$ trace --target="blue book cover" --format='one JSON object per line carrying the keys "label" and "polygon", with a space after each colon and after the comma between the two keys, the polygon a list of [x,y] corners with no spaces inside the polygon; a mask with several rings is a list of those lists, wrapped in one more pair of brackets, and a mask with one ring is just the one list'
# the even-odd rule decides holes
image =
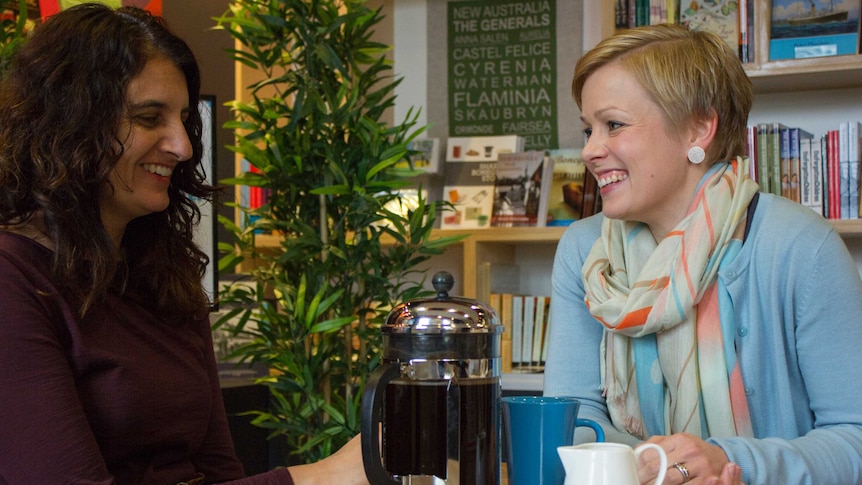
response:
{"label": "blue book cover", "polygon": [[840,55],[853,55],[858,53],[859,35],[860,2],[835,2],[831,0],[815,0],[804,2],[797,0],[774,0],[772,8],[769,60],[794,59]]}

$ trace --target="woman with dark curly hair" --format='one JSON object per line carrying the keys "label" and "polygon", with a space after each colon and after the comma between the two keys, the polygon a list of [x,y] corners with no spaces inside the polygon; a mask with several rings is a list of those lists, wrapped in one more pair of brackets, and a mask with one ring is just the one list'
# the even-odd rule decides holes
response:
{"label": "woman with dark curly hair", "polygon": [[365,483],[357,439],[321,463],[277,470],[246,479],[233,447],[219,385],[208,319],[209,303],[200,283],[208,258],[194,243],[191,234],[201,215],[192,198],[212,199],[215,190],[205,182],[201,161],[200,72],[192,51],[154,16],[135,8],[114,9],[87,3],[59,13],[40,26],[18,54],[0,88],[0,309],[0,478],[0,483],[209,483],[240,480],[244,483]]}

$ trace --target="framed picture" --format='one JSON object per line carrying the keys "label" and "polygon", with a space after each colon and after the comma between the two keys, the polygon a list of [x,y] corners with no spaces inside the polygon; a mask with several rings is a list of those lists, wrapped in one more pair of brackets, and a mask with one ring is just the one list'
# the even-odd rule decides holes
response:
{"label": "framed picture", "polygon": [[[216,231],[217,217],[217,211],[212,202],[199,200],[198,204],[201,211],[201,220],[196,229],[195,240],[199,247],[205,251],[209,257],[209,264],[204,279],[203,284],[211,303],[211,311],[217,311],[218,281],[218,256]],[[215,153],[215,97],[211,95],[201,95],[199,105],[202,121],[202,129],[203,153],[202,162],[206,175],[206,181],[213,186],[217,167]]]}

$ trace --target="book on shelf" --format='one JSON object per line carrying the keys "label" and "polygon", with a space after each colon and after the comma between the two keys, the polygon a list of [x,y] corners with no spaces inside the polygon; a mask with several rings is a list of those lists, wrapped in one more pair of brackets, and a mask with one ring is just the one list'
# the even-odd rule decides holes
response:
{"label": "book on shelf", "polygon": [[801,153],[803,140],[809,142],[813,138],[813,134],[799,127],[792,127],[789,131],[789,166],[790,170],[789,185],[789,194],[791,199],[797,202],[802,202],[802,190],[801,186],[803,176],[807,177],[809,173],[807,166],[803,175]]}
{"label": "book on shelf", "polygon": [[581,149],[557,149],[548,151],[553,167],[553,174],[548,197],[547,226],[566,226],[581,218],[582,206],[584,195],[584,182],[587,175],[585,163],[580,156]]}
{"label": "book on shelf", "polygon": [[544,342],[546,338],[546,326],[548,319],[550,297],[544,296],[535,296],[536,304],[533,332],[533,342],[530,359],[530,365],[538,370],[542,370],[544,366],[544,360],[542,356],[542,350]]}
{"label": "book on shelf", "polygon": [[615,28],[622,29],[645,25],[653,25],[661,23],[678,23],[678,0],[617,0],[615,4]]}
{"label": "book on shelf", "polygon": [[824,198],[824,168],[822,144],[822,137],[812,139],[810,143],[811,155],[811,209],[821,215],[825,215]]}
{"label": "book on shelf", "polygon": [[814,172],[812,158],[812,141],[813,137],[809,138],[803,137],[799,139],[800,180],[799,184],[800,202],[803,206],[814,209],[813,195],[814,189],[814,182],[813,184]]}
{"label": "book on shelf", "polygon": [[761,192],[767,193],[771,193],[771,169],[773,165],[770,160],[771,154],[768,141],[770,136],[771,126],[769,123],[759,123],[757,126],[757,140],[756,144],[757,154],[757,179]]}
{"label": "book on shelf", "polygon": [[839,155],[841,194],[841,219],[859,219],[859,167],[860,163],[859,144],[859,121],[848,121],[839,123]]}
{"label": "book on shelf", "polygon": [[546,223],[549,190],[553,173],[552,162],[543,152],[536,151],[499,154],[496,165],[491,220],[491,225],[495,227],[544,227]]}
{"label": "book on shelf", "polygon": [[796,59],[816,57],[857,54],[859,47],[859,31],[860,5],[859,0],[838,3],[834,2],[802,2],[798,0],[773,0],[771,9],[769,43],[769,60]]}
{"label": "book on shelf", "polygon": [[439,173],[441,164],[440,161],[442,156],[441,147],[441,140],[438,138],[418,138],[408,142],[407,147],[410,152],[409,156],[410,164],[409,166],[406,161],[395,165],[399,168],[410,168],[411,164],[413,169],[432,174]]}
{"label": "book on shelf", "polygon": [[780,128],[779,144],[780,160],[780,170],[781,196],[793,201],[792,184],[791,186],[792,168],[791,143],[791,129],[785,125]]}
{"label": "book on shelf", "polygon": [[757,154],[757,127],[753,125],[749,125],[747,128],[746,153],[748,160],[749,177],[753,180],[759,183],[759,176],[757,164],[758,159]]}
{"label": "book on shelf", "polygon": [[739,0],[738,4],[739,16],[739,58],[744,63],[750,63],[754,61],[754,53],[753,42],[755,29],[753,24],[754,16],[753,8],[755,0]]}
{"label": "book on shelf", "polygon": [[598,184],[596,179],[591,173],[587,172],[585,175],[583,193],[583,197],[581,205],[581,218],[587,218],[597,213],[601,212],[602,203]]}
{"label": "book on shelf", "polygon": [[491,293],[489,300],[491,305],[497,312],[504,329],[501,340],[501,364],[502,372],[507,373],[512,372],[512,331],[513,293]]}
{"label": "book on shelf", "polygon": [[550,322],[550,296],[528,295],[505,292],[491,294],[490,299],[499,316],[504,329],[501,344],[501,366],[504,373],[535,373],[543,371],[549,344]]}
{"label": "book on shelf", "polygon": [[524,298],[519,295],[512,295],[512,339],[511,366],[513,369],[520,366],[522,359],[523,325],[523,317],[524,313],[523,308]]}
{"label": "book on shelf", "polygon": [[860,168],[860,163],[862,163],[862,154],[860,154],[860,121],[849,121],[849,128],[848,153],[850,167],[850,174],[849,178],[850,186],[850,200],[849,204],[850,208],[850,218],[859,218],[860,214],[860,180],[859,176]]}
{"label": "book on shelf", "polygon": [[767,148],[770,152],[769,157],[769,161],[771,165],[770,170],[771,175],[770,184],[771,193],[776,195],[783,196],[785,186],[789,185],[789,179],[786,185],[783,180],[785,175],[782,170],[783,160],[782,148],[788,145],[782,143],[783,138],[782,133],[789,128],[781,122],[772,122],[767,140]]}
{"label": "book on shelf", "polygon": [[739,52],[740,44],[739,3],[735,0],[693,0],[681,6],[679,16],[680,24],[692,30],[713,32],[722,38],[731,48],[735,52]]}
{"label": "book on shelf", "polygon": [[825,216],[830,219],[841,219],[840,174],[839,151],[839,129],[827,130],[826,159],[827,176],[828,212]]}
{"label": "book on shelf", "polygon": [[522,152],[524,145],[524,138],[516,135],[473,137],[453,137],[448,139],[446,149],[446,161],[444,165],[444,178],[443,199],[452,204],[452,210],[445,211],[442,216],[441,229],[480,229],[490,227],[496,165],[499,154]]}
{"label": "book on shelf", "polygon": [[849,156],[849,122],[840,122],[838,132],[838,141],[839,145],[838,152],[840,195],[840,219],[846,219],[851,217],[850,203],[851,197],[850,187],[851,185],[851,170]]}
{"label": "book on shelf", "polygon": [[513,362],[513,370],[524,372],[528,372],[532,371],[531,361],[533,341],[533,334],[535,322],[536,302],[536,297],[532,295],[525,295],[521,297],[523,299],[522,332],[522,339],[521,358],[519,362]]}

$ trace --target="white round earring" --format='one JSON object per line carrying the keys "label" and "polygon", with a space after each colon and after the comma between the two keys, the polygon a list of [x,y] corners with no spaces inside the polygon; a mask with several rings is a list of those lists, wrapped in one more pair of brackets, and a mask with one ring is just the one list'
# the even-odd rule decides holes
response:
{"label": "white round earring", "polygon": [[688,152],[687,156],[689,161],[694,164],[699,164],[703,162],[705,158],[705,153],[704,149],[698,146],[692,146]]}

